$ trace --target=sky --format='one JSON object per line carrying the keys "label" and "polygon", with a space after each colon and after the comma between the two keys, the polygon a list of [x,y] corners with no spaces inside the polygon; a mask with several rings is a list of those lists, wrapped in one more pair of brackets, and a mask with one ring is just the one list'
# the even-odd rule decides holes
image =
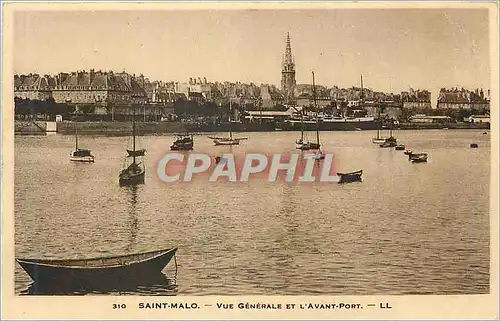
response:
{"label": "sky", "polygon": [[316,83],[328,86],[350,87],[360,85],[360,74],[363,74],[364,86],[380,91],[398,93],[411,87],[431,90],[434,100],[440,87],[489,88],[490,68],[488,9],[365,9],[338,8],[332,9],[201,10],[41,11],[16,11],[14,15],[14,72],[19,74],[28,73],[51,74],[89,69],[123,71],[144,75],[152,80],[175,81],[187,81],[191,77],[206,77],[208,81],[235,81],[281,85],[281,62],[285,47],[286,33],[290,32],[292,51],[295,59],[297,83],[311,83],[311,71],[315,71]]}

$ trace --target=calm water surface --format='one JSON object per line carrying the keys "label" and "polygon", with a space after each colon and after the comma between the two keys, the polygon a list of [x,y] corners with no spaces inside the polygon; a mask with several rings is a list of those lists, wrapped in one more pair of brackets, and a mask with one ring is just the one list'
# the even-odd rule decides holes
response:
{"label": "calm water surface", "polygon": [[[335,154],[337,171],[364,170],[363,182],[350,184],[319,184],[297,185],[254,180],[246,184],[214,183],[198,180],[188,184],[165,184],[156,179],[156,163],[169,148],[173,136],[138,137],[138,148],[146,148],[146,184],[135,188],[118,186],[118,178],[126,148],[130,147],[131,139],[126,137],[79,137],[81,147],[91,149],[96,156],[95,164],[71,164],[68,156],[74,145],[74,137],[58,135],[43,137],[15,137],[15,240],[17,257],[74,258],[115,255],[177,246],[177,272],[173,262],[166,267],[164,280],[134,288],[116,288],[94,293],[122,293],[156,295],[272,295],[451,294],[489,293],[489,204],[490,136],[474,130],[436,130],[432,131],[397,131],[396,135],[409,149],[431,153],[427,164],[411,164],[401,151],[380,148],[370,142],[374,132],[322,132],[324,149]],[[243,133],[250,139],[233,148],[234,152],[280,152],[293,150],[297,132],[274,132],[270,133]],[[229,152],[231,147],[215,147],[206,136],[196,135],[194,151],[212,153]],[[16,264],[15,285],[17,293],[33,293],[30,278]],[[470,142],[479,142],[479,149],[469,149]]]}

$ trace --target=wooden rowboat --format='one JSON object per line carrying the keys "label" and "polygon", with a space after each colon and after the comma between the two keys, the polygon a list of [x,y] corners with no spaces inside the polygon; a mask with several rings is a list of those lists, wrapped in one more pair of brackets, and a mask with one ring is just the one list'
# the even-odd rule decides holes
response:
{"label": "wooden rowboat", "polygon": [[69,282],[73,284],[82,284],[90,282],[129,281],[143,279],[152,275],[156,275],[162,271],[176,253],[176,248],[119,256],[84,259],[61,260],[41,259],[15,259],[35,283],[50,282]]}
{"label": "wooden rowboat", "polygon": [[128,157],[133,157],[133,156],[137,157],[144,156],[146,152],[146,149],[134,150],[136,151],[127,149]]}
{"label": "wooden rowboat", "polygon": [[395,150],[405,150],[405,146],[406,145],[400,144],[396,146],[395,145]]}
{"label": "wooden rowboat", "polygon": [[337,173],[337,174],[339,177],[340,178],[339,183],[347,183],[352,182],[361,181],[361,178],[363,171],[361,170],[357,171],[348,173]]}
{"label": "wooden rowboat", "polygon": [[427,162],[428,155],[426,154],[428,153],[413,153],[409,155],[409,160],[413,162],[414,163],[418,163]]}

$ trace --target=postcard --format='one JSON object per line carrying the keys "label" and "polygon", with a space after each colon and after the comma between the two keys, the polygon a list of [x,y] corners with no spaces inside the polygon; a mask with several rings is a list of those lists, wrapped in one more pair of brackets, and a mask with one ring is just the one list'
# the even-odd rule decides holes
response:
{"label": "postcard", "polygon": [[142,319],[146,320],[243,319],[498,319],[498,4],[490,2],[332,2],[86,2],[2,3],[2,319]]}

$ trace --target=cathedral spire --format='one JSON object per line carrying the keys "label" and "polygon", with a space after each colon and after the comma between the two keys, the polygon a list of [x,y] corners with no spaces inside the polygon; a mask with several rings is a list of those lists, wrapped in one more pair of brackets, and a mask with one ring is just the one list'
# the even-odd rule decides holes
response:
{"label": "cathedral spire", "polygon": [[285,51],[284,63],[293,63],[293,61],[291,49],[291,45],[289,32],[287,32],[286,48]]}
{"label": "cathedral spire", "polygon": [[281,83],[286,103],[290,103],[293,99],[294,95],[294,90],[296,82],[295,77],[295,62],[294,64],[291,48],[291,44],[289,32],[287,32],[286,45],[285,49],[285,53],[283,57],[282,68],[282,81]]}

